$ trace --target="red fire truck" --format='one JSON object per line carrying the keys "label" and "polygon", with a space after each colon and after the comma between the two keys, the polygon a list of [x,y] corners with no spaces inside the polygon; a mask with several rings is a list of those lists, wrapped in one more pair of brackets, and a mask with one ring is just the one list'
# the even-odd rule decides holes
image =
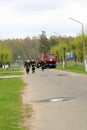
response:
{"label": "red fire truck", "polygon": [[36,62],[36,66],[37,68],[41,67],[41,65],[44,60],[43,58],[39,56],[38,58],[37,56]]}
{"label": "red fire truck", "polygon": [[46,67],[51,67],[49,68],[53,67],[51,68],[56,68],[56,58],[55,54],[47,54],[44,59],[46,64]]}
{"label": "red fire truck", "polygon": [[36,64],[37,68],[41,67],[42,62],[46,63],[45,64],[46,69],[48,67],[52,68],[56,68],[56,58],[55,54],[42,54],[40,58],[39,56],[36,61]]}

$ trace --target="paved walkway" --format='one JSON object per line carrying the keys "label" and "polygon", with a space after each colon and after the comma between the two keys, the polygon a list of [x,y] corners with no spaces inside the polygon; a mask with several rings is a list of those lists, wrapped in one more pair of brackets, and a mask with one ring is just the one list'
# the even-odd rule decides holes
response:
{"label": "paved walkway", "polygon": [[0,80],[2,78],[10,78],[21,77],[21,78],[25,76],[16,75],[12,75],[14,76],[0,76]]}

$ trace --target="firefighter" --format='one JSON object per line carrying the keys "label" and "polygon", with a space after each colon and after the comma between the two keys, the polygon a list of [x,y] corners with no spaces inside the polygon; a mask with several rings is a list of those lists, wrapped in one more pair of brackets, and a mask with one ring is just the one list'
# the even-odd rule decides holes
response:
{"label": "firefighter", "polygon": [[25,61],[24,67],[26,70],[26,74],[29,74],[30,68],[30,60],[26,60],[28,61]]}
{"label": "firefighter", "polygon": [[31,60],[31,61],[32,73],[35,73],[35,69],[36,63],[34,59]]}
{"label": "firefighter", "polygon": [[46,64],[44,60],[43,60],[41,64],[41,68],[43,72],[46,67]]}

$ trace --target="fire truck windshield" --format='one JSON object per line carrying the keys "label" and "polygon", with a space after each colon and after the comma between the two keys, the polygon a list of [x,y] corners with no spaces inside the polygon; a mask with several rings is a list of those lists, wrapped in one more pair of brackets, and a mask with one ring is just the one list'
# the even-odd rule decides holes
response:
{"label": "fire truck windshield", "polygon": [[56,57],[52,55],[50,55],[46,57],[46,58],[52,59]]}

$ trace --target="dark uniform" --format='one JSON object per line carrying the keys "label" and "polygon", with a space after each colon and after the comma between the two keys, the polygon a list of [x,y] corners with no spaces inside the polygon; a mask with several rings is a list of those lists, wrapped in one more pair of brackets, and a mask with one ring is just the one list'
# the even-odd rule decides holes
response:
{"label": "dark uniform", "polygon": [[31,62],[32,69],[32,73],[36,72],[35,71],[35,68],[36,64],[35,60],[32,59]]}
{"label": "dark uniform", "polygon": [[41,64],[41,67],[42,71],[45,69],[46,65],[45,61],[44,60]]}
{"label": "dark uniform", "polygon": [[30,68],[30,62],[31,61],[27,60],[24,65],[24,66],[26,70],[26,74],[29,74]]}

